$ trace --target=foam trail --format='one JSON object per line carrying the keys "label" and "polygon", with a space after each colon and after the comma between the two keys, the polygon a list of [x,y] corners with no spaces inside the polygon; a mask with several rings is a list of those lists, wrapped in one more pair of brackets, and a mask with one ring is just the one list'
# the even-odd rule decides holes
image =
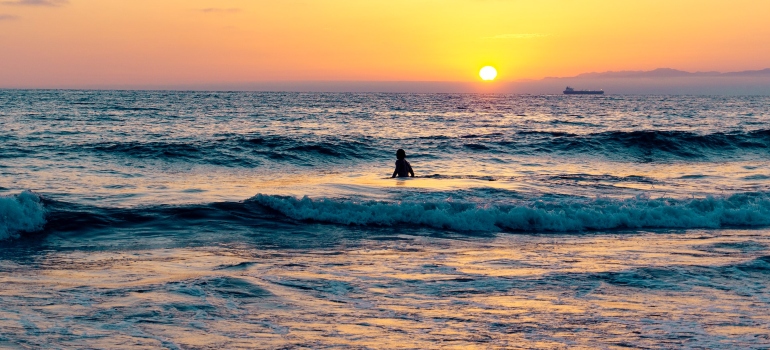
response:
{"label": "foam trail", "polygon": [[770,226],[770,195],[766,193],[742,193],[723,198],[713,197],[683,200],[671,199],[653,199],[638,197],[624,200],[602,199],[587,200],[537,201],[506,206],[483,207],[473,203],[416,203],[360,202],[325,199],[296,198],[258,194],[250,200],[275,210],[291,218],[349,225],[366,225],[389,226],[408,224],[461,231],[497,231],[504,230],[538,232],[561,232],[593,230],[656,228],[715,228],[737,226]]}
{"label": "foam trail", "polygon": [[45,216],[46,212],[39,196],[29,191],[25,191],[17,195],[5,196],[0,197],[0,240],[18,237],[18,232],[34,232],[42,229],[46,222]]}

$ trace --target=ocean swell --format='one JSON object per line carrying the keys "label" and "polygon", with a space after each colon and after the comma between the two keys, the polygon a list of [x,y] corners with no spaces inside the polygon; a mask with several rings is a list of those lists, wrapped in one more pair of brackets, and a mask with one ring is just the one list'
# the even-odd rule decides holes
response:
{"label": "ocean swell", "polygon": [[306,165],[347,160],[372,158],[372,154],[378,151],[367,143],[368,139],[345,139],[332,137],[320,138],[295,138],[271,135],[248,137],[228,135],[211,139],[205,139],[178,141],[165,140],[148,142],[130,141],[112,141],[77,145],[77,149],[89,149],[97,153],[140,159],[158,159],[166,161],[177,161],[207,164],[230,167],[252,167],[262,165],[265,160],[282,161],[297,161]]}
{"label": "ocean swell", "polygon": [[635,131],[612,131],[582,135],[559,132],[518,132],[513,139],[505,138],[494,142],[501,146],[511,147],[532,153],[551,152],[557,151],[572,154],[589,152],[606,156],[611,158],[618,157],[622,158],[645,159],[652,157],[665,159],[670,157],[690,160],[706,158],[717,159],[739,155],[765,153],[770,147],[770,133],[767,129],[748,132],[737,132],[702,134],[684,131],[640,130]]}
{"label": "ocean swell", "polygon": [[18,237],[19,232],[31,232],[41,230],[46,222],[45,216],[46,212],[39,196],[29,191],[25,191],[17,195],[5,196],[0,197],[0,240]]}
{"label": "ocean swell", "polygon": [[289,197],[259,194],[249,200],[279,212],[288,217],[296,220],[324,222],[348,225],[367,225],[397,227],[413,225],[460,231],[487,231],[559,232],[654,228],[691,228],[752,227],[770,225],[770,195],[763,193],[740,193],[725,198],[711,197],[699,199],[674,199],[668,198],[654,199],[639,197],[622,200],[607,199],[544,201],[534,201],[504,206],[486,206],[470,203],[443,202],[439,203],[424,202],[420,203],[336,200],[323,198],[319,199]]}

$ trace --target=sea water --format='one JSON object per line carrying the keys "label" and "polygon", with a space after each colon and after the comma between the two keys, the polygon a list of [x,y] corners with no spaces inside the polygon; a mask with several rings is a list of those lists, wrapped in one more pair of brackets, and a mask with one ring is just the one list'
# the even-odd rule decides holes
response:
{"label": "sea water", "polygon": [[[770,103],[769,97],[404,94],[0,90],[0,346],[72,348],[612,348],[617,347],[770,348]],[[417,177],[391,180],[398,148],[404,149]]]}

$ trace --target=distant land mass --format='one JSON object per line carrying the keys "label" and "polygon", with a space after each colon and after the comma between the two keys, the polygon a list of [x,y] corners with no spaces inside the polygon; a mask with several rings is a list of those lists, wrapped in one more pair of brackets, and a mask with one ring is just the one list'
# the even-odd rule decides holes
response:
{"label": "distant land mass", "polygon": [[[668,68],[659,68],[651,71],[613,71],[597,73],[594,72],[581,74],[571,78],[669,78],[692,77],[770,77],[770,68],[759,70],[751,70],[725,73],[713,71],[703,72],[690,72]],[[549,77],[545,79],[562,79],[558,78]]]}
{"label": "distant land mass", "polygon": [[512,82],[507,88],[509,92],[538,94],[559,93],[568,85],[576,89],[602,89],[608,94],[671,94],[680,95],[684,94],[699,95],[770,95],[770,68],[759,70],[752,70],[732,72],[690,72],[668,68],[660,68],[655,70],[645,71],[617,71],[585,73],[572,77],[549,77],[539,80],[520,81]]}

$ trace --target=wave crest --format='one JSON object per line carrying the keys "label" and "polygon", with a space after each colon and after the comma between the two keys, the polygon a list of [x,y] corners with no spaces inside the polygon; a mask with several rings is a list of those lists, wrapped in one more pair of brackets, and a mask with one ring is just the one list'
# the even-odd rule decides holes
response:
{"label": "wave crest", "polygon": [[18,237],[18,232],[34,232],[42,229],[46,222],[45,216],[46,212],[39,196],[29,191],[25,191],[17,195],[7,196],[0,197],[0,240]]}
{"label": "wave crest", "polygon": [[634,131],[612,131],[582,135],[559,132],[520,132],[516,134],[520,139],[503,139],[495,141],[500,146],[513,147],[538,153],[558,151],[570,154],[590,152],[607,156],[648,160],[653,159],[665,159],[669,157],[684,159],[718,159],[732,156],[765,152],[770,146],[770,130],[759,130],[748,132],[737,132],[702,134],[684,131],[640,130]]}
{"label": "wave crest", "polygon": [[394,203],[371,201],[362,202],[339,200],[301,198],[258,194],[249,200],[277,211],[293,219],[325,222],[348,225],[397,226],[407,224],[460,231],[487,231],[564,232],[594,230],[657,228],[714,228],[740,226],[770,226],[770,196],[765,193],[743,193],[724,198],[711,197],[700,199],[679,200],[675,199],[653,199],[638,197],[624,200],[604,199],[582,200],[566,200],[551,202],[537,201],[505,206],[480,206],[474,203],[455,203],[451,202],[431,203]]}

